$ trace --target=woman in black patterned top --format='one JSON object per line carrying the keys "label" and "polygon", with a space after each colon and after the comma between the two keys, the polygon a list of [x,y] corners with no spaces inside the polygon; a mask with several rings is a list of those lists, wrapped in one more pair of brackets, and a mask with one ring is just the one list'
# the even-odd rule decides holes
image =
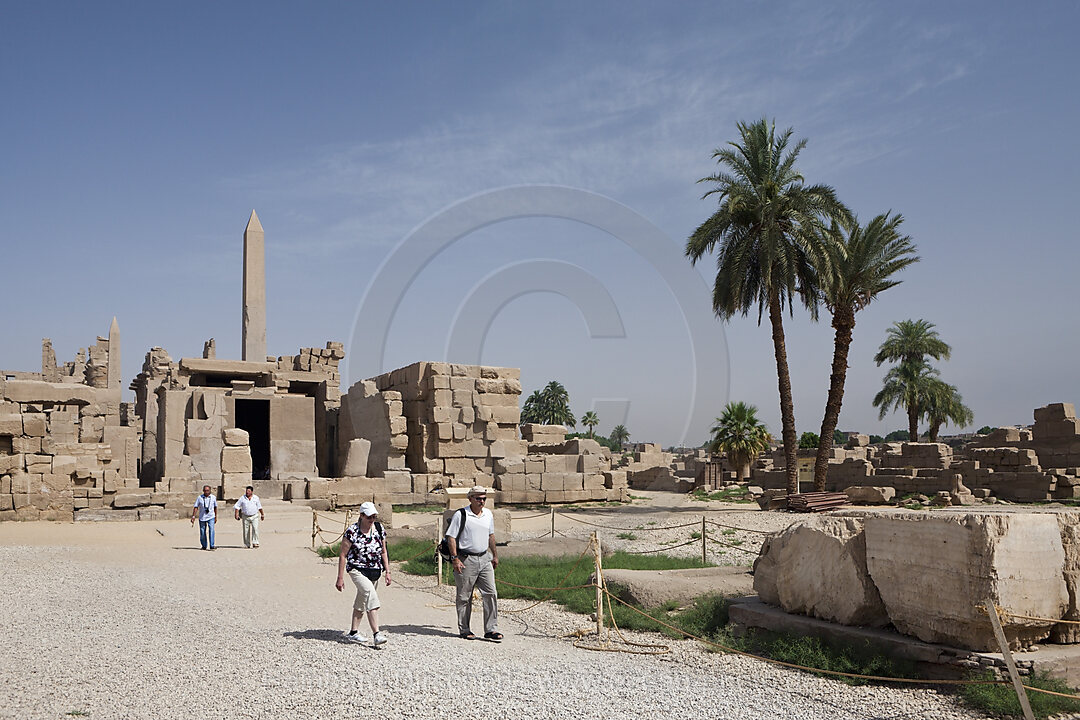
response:
{"label": "woman in black patterned top", "polygon": [[379,580],[384,574],[387,587],[391,585],[390,572],[386,548],[386,534],[384,528],[377,520],[378,511],[373,503],[365,502],[360,507],[359,520],[346,529],[340,546],[338,576],[336,584],[337,591],[343,591],[346,570],[358,590],[353,606],[350,631],[345,634],[346,640],[364,643],[368,639],[359,633],[360,620],[365,614],[373,634],[373,647],[380,648],[386,641],[386,636],[379,630],[378,615],[380,604],[376,589]]}

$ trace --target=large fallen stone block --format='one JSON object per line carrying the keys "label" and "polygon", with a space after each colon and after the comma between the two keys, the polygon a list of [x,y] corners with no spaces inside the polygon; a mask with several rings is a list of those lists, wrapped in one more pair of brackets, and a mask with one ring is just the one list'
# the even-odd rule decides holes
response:
{"label": "large fallen stone block", "polygon": [[881,505],[886,504],[893,500],[896,495],[896,491],[894,487],[886,486],[851,486],[844,489],[843,491],[852,503],[859,504]]}
{"label": "large fallen stone block", "polygon": [[[1069,599],[1069,607],[1063,619],[1075,621],[1080,621],[1080,512],[1061,512],[1056,515],[1060,530],[1065,557],[1063,574]],[[1080,643],[1080,625],[1069,623],[1060,623],[1052,628],[1050,639],[1053,643],[1069,644]]]}
{"label": "large fallen stone block", "polygon": [[[1060,619],[1069,607],[1069,597],[1063,575],[1065,557],[1057,518],[1047,514],[972,512],[895,513],[865,514],[867,568],[896,630],[923,640],[979,651],[993,651],[998,648],[988,617],[977,607],[989,599],[1012,614]],[[1005,617],[1002,623],[1011,648],[1026,647],[1047,637],[1054,623]]]}
{"label": "large fallen stone block", "polygon": [[766,540],[754,565],[754,588],[764,602],[782,607],[786,611],[834,621],[846,625],[884,626],[889,621],[880,597],[866,569],[866,552],[862,520],[854,517],[815,516],[797,523]]}

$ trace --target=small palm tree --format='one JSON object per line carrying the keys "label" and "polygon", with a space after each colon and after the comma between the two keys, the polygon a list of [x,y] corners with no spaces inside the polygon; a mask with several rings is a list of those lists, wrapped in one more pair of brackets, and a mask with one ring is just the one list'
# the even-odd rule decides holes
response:
{"label": "small palm tree", "polygon": [[521,413],[521,422],[549,425],[563,425],[572,428],[576,426],[576,419],[570,410],[568,393],[564,386],[557,381],[551,381],[541,390],[535,391],[529,395],[524,404]]}
{"label": "small palm tree", "polygon": [[536,390],[531,393],[525,401],[520,414],[520,423],[523,424],[533,423],[538,424],[545,424],[542,406],[543,400],[540,390]]}
{"label": "small palm tree", "polygon": [[757,407],[741,402],[729,402],[711,430],[711,438],[708,444],[708,450],[713,453],[725,453],[731,464],[737,471],[739,479],[743,480],[749,477],[749,465],[756,457],[770,448],[773,439],[765,426],[756,417]]}
{"label": "small palm tree", "polygon": [[893,275],[919,260],[909,236],[901,235],[898,228],[903,221],[902,216],[886,213],[875,217],[864,227],[855,222],[844,228],[836,224],[831,230],[834,241],[825,245],[832,257],[832,272],[821,279],[821,289],[824,303],[832,314],[835,333],[831,380],[821,428],[814,477],[814,490],[825,491],[829,459],[842,406],[850,347],[856,322],[855,316],[882,292],[900,283]]}
{"label": "small palm tree", "polygon": [[964,405],[962,398],[956,387],[939,380],[931,384],[924,411],[929,424],[927,435],[929,442],[937,442],[939,431],[942,425],[952,424],[957,427],[963,427],[971,425],[974,421],[974,415],[971,409]]}
{"label": "small palm tree", "polygon": [[620,448],[626,444],[630,437],[630,433],[624,424],[618,424],[613,429],[609,437],[610,442],[611,442]]}
{"label": "small palm tree", "polygon": [[900,364],[890,369],[885,377],[882,388],[875,396],[871,404],[879,409],[879,420],[883,420],[890,411],[906,408],[909,425],[909,441],[918,442],[918,421],[938,380],[939,372],[924,361],[916,361]]}
{"label": "small palm tree", "polygon": [[590,439],[594,437],[593,428],[600,423],[595,412],[590,410],[583,414],[581,418],[581,423],[588,428],[588,436]]}
{"label": "small palm tree", "polygon": [[716,184],[705,196],[718,195],[719,207],[689,238],[684,252],[694,264],[706,254],[718,249],[717,266],[713,295],[713,311],[724,321],[757,307],[759,324],[767,307],[773,335],[789,492],[797,492],[797,443],[793,401],[783,324],[783,310],[791,311],[797,295],[815,318],[817,306],[817,273],[828,270],[829,259],[819,241],[830,221],[848,220],[851,216],[830,186],[806,184],[794,164],[807,141],[801,140],[789,146],[793,132],[790,128],[777,135],[774,124],[764,118],[752,124],[738,123],[740,140],[712,153],[721,170],[699,181]]}

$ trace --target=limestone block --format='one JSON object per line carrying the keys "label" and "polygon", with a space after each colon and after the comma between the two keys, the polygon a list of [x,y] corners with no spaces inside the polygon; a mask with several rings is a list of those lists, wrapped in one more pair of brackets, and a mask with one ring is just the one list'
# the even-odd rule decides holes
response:
{"label": "limestone block", "polygon": [[490,406],[487,408],[490,413],[490,419],[500,424],[517,424],[520,420],[520,409],[516,404],[512,406]]}
{"label": "limestone block", "polygon": [[316,457],[315,452],[316,444],[313,440],[309,441],[299,440],[274,440],[272,435],[271,444],[271,471],[274,476],[279,476],[290,473],[309,473],[316,472]]}
{"label": "limestone block", "polygon": [[4,414],[0,416],[0,435],[19,436],[23,434],[23,423],[22,416],[18,414]]}
{"label": "limestone block", "polygon": [[9,474],[15,471],[21,471],[25,466],[24,455],[19,454],[17,455],[0,455],[0,474]]}
{"label": "limestone block", "polygon": [[134,493],[116,494],[113,498],[113,507],[119,509],[126,509],[149,505],[151,500],[151,492],[138,492]]}
{"label": "limestone block", "polygon": [[1071,403],[1054,403],[1034,410],[1034,419],[1036,423],[1048,421],[1055,421],[1075,419],[1076,417],[1074,405]]}
{"label": "limestone block", "polygon": [[[1064,576],[1065,555],[1057,519],[1051,515],[979,512],[887,513],[868,513],[865,519],[867,566],[892,622],[900,632],[928,641],[979,651],[994,651],[997,645],[988,621],[976,607],[988,598],[1011,613],[1060,619],[1069,607],[1069,597]],[[1052,623],[1003,618],[1004,628],[1011,647],[1024,647],[1048,637]]]}
{"label": "limestone block", "polygon": [[456,477],[460,476],[469,477],[476,475],[477,469],[474,461],[470,458],[448,458],[444,460],[445,468],[445,473]]}
{"label": "limestone block", "polygon": [[223,440],[225,445],[232,446],[248,446],[250,440],[248,431],[238,428],[223,428]]}
{"label": "limestone block", "polygon": [[[315,417],[314,398],[301,395],[290,395],[273,396],[270,400],[270,430],[271,442],[278,441],[306,441],[314,443],[315,437]],[[285,470],[278,471],[275,467],[274,472],[280,472]]]}
{"label": "limestone block", "polygon": [[583,454],[576,456],[578,460],[576,470],[586,474],[594,474],[600,471],[600,455]]}
{"label": "limestone block", "polygon": [[245,494],[247,485],[253,485],[251,473],[223,473],[222,477],[219,501],[230,502],[236,501]]}
{"label": "limestone block", "polygon": [[23,428],[22,433],[27,436],[32,437],[44,437],[46,434],[46,415],[42,413],[23,413],[22,418]]}
{"label": "limestone block", "polygon": [[16,454],[36,454],[41,452],[42,442],[42,438],[20,437],[12,437],[12,451]]}
{"label": "limestone block", "polygon": [[602,489],[606,487],[606,481],[604,475],[599,473],[589,474],[583,474],[583,489],[587,490]]}
{"label": "limestone block", "polygon": [[426,494],[443,489],[449,485],[449,479],[442,474],[427,473],[412,475],[412,492],[418,494]]}
{"label": "limestone block", "polygon": [[549,455],[544,458],[545,462],[544,473],[570,473],[578,471],[578,456],[564,455]]}
{"label": "limestone block", "polygon": [[345,477],[338,479],[329,481],[328,492],[331,494],[357,494],[374,495],[376,487],[376,479],[367,477]]}
{"label": "limestone block", "polygon": [[34,454],[28,454],[24,456],[26,465],[26,472],[33,474],[51,473],[52,462],[52,457],[46,455]]}
{"label": "limestone block", "polygon": [[79,443],[98,443],[102,442],[105,425],[105,417],[84,417],[80,419],[79,434]]}
{"label": "limestone block", "polygon": [[343,476],[366,476],[368,471],[368,463],[371,446],[370,440],[363,438],[357,438],[349,441],[346,449],[345,460],[342,472]]}
{"label": "limestone block", "polygon": [[72,487],[72,483],[70,475],[64,475],[48,473],[41,474],[41,492],[54,492],[68,490]]}
{"label": "limestone block", "polygon": [[565,454],[577,455],[581,454],[598,455],[603,454],[603,447],[595,440],[587,438],[573,438],[566,441],[564,448]]}
{"label": "limestone block", "polygon": [[862,519],[850,517],[814,516],[791,526],[782,532],[767,538],[754,565],[754,588],[763,602],[781,607],[788,612],[803,614],[848,625],[885,626],[889,621],[884,605],[866,568],[866,545]]}
{"label": "limestone block", "polygon": [[354,507],[364,503],[373,501],[374,497],[374,493],[340,493],[333,496],[335,507]]}
{"label": "limestone block", "polygon": [[497,508],[499,509],[492,509],[494,529],[494,536],[497,544],[505,544],[511,541],[511,514],[509,509]]}
{"label": "limestone block", "polygon": [[324,499],[329,497],[329,481],[321,479],[317,480],[308,480],[306,486],[306,499]]}
{"label": "limestone block", "polygon": [[216,416],[206,419],[188,419],[186,422],[186,437],[212,438],[222,442],[222,437],[225,426],[225,420],[223,416]]}
{"label": "limestone block", "polygon": [[412,493],[412,474],[407,471],[389,471],[385,472],[383,477],[375,479],[374,484],[375,494],[392,493]]}
{"label": "limestone block", "polygon": [[850,486],[843,490],[853,504],[881,505],[890,503],[896,497],[896,488],[887,486]]}
{"label": "limestone block", "polygon": [[[1069,598],[1069,605],[1063,619],[1076,621],[1080,619],[1080,513],[1073,511],[1056,514],[1065,555],[1064,568],[1064,577]],[[1080,625],[1065,623],[1059,623],[1052,628],[1050,639],[1052,643],[1067,644],[1080,643]]]}
{"label": "limestone block", "polygon": [[[192,467],[201,475],[215,477],[222,472],[221,459],[222,453],[225,448],[223,441],[218,435],[214,437],[189,437],[186,444]],[[247,448],[240,448],[246,452]]]}
{"label": "limestone block", "polygon": [[605,487],[614,489],[626,487],[628,486],[627,477],[627,472],[622,470],[616,471],[605,471],[603,475],[605,479]]}
{"label": "limestone block", "polygon": [[496,458],[493,463],[493,471],[498,474],[511,473],[521,474],[525,472],[525,460],[521,457],[508,457],[502,456]]}
{"label": "limestone block", "polygon": [[220,468],[222,473],[245,473],[250,477],[252,470],[252,460],[250,452],[247,447],[230,446],[223,446],[220,451]]}

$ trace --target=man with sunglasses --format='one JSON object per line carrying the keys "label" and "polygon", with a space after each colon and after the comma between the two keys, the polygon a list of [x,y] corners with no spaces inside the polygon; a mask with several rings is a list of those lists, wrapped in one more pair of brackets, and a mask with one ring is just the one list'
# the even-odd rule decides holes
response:
{"label": "man with sunglasses", "polygon": [[494,522],[493,513],[485,507],[488,492],[483,486],[474,486],[467,494],[469,504],[464,513],[455,512],[446,532],[446,537],[451,553],[451,562],[455,576],[457,613],[460,637],[472,641],[477,637],[471,630],[472,595],[474,587],[480,590],[484,617],[484,639],[499,642],[504,638],[497,628],[497,596],[494,571],[498,564],[497,550],[494,535]]}

